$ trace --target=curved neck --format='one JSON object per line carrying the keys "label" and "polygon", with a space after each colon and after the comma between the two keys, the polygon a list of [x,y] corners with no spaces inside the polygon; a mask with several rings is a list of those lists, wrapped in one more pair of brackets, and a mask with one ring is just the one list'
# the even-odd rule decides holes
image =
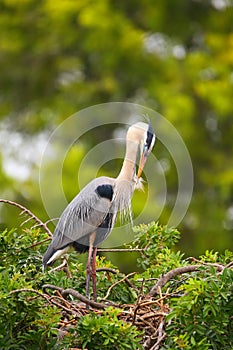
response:
{"label": "curved neck", "polygon": [[117,178],[118,179],[132,181],[133,177],[135,173],[135,168],[136,160],[138,149],[139,143],[131,140],[127,140],[126,143],[126,152],[124,161],[120,172]]}

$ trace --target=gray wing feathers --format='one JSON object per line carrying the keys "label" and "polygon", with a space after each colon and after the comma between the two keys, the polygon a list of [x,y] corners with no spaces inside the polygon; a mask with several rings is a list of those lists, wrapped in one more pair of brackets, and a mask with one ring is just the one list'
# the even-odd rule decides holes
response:
{"label": "gray wing feathers", "polygon": [[101,177],[93,180],[73,199],[61,215],[53,236],[52,242],[53,248],[57,250],[93,232],[103,221],[109,211],[112,203],[106,198],[99,197],[95,190],[98,185],[105,183],[113,185],[113,179],[105,177]]}

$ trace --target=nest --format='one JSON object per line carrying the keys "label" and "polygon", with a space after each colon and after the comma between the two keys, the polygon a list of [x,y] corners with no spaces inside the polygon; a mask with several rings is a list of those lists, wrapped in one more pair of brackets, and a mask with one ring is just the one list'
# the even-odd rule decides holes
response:
{"label": "nest", "polygon": [[[143,332],[143,348],[147,350],[155,350],[160,348],[166,336],[165,330],[166,322],[166,317],[170,311],[168,305],[163,301],[169,296],[167,295],[162,296],[160,292],[160,297],[156,299],[152,297],[140,295],[135,304],[125,304],[121,305],[115,304],[105,299],[103,304],[88,299],[73,289],[65,289],[52,285],[44,285],[43,288],[44,294],[40,293],[47,300],[50,305],[54,305],[62,310],[58,333],[60,339],[69,333],[70,327],[75,327],[79,321],[80,317],[84,316],[90,313],[90,311],[99,315],[103,314],[104,310],[109,306],[116,307],[120,310],[119,313],[118,318],[137,327],[137,329]],[[67,299],[68,294],[80,300],[78,301],[71,301]]]}

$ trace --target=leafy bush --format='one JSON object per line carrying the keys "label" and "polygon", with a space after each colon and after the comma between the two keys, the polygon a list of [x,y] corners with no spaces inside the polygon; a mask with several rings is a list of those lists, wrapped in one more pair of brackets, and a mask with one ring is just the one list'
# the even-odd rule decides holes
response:
{"label": "leafy bush", "polygon": [[69,271],[71,278],[62,270],[49,270],[43,274],[41,266],[42,253],[47,247],[47,234],[38,229],[2,231],[0,238],[0,251],[1,255],[0,266],[0,349],[44,349],[68,349],[75,347],[86,349],[187,349],[213,350],[233,348],[233,252],[227,251],[221,255],[216,252],[208,251],[198,259],[192,258],[184,259],[182,253],[174,251],[174,247],[180,236],[177,230],[153,222],[147,225],[141,225],[134,228],[136,234],[135,239],[127,248],[141,250],[137,265],[144,271],[125,275],[104,257],[97,257],[97,266],[99,270],[97,276],[98,304],[91,304],[89,311],[78,299],[85,294],[85,266],[77,258],[76,253],[69,254]]}
{"label": "leafy bush", "polygon": [[81,318],[78,324],[77,328],[72,330],[72,333],[77,333],[75,338],[78,339],[76,344],[77,346],[81,344],[82,348],[93,350],[106,350],[111,349],[115,350],[122,349],[142,349],[140,342],[141,338],[139,333],[135,326],[133,326],[121,320],[117,317],[120,313],[122,311],[111,307],[106,309],[101,316],[97,314],[92,313]]}
{"label": "leafy bush", "polygon": [[[233,272],[232,267],[233,253],[227,250],[224,255],[219,255],[218,252],[206,251],[205,255],[201,256],[199,260],[191,258],[196,264],[197,261],[200,265],[197,271],[193,271],[191,275],[185,273],[181,276],[177,275],[170,279],[166,284],[169,297],[164,300],[169,304],[170,311],[166,319],[167,322],[166,331],[167,336],[164,345],[164,349],[198,349],[202,350],[213,349],[233,349]],[[138,265],[146,270],[140,275],[145,278],[147,291],[154,277],[161,278],[165,273],[173,270],[174,268],[187,266],[190,259],[183,259],[183,255],[179,251],[175,252],[171,249],[179,238],[179,232],[175,229],[160,226],[158,223],[153,222],[147,225],[141,225],[133,229],[138,233],[135,239],[130,245],[133,248],[145,248],[138,260]],[[224,264],[230,267],[225,269]]]}
{"label": "leafy bush", "polygon": [[141,267],[145,270],[149,269],[150,272],[155,276],[168,271],[170,269],[180,265],[183,254],[179,252],[175,253],[172,249],[177,242],[178,242],[180,238],[180,234],[178,230],[173,228],[169,228],[166,226],[162,226],[158,223],[152,222],[147,225],[142,224],[133,228],[134,232],[136,233],[134,241],[129,244],[129,247],[133,249],[136,248],[143,248],[144,250],[141,254],[137,261],[139,267]]}
{"label": "leafy bush", "polygon": [[215,350],[220,349],[232,349],[233,343],[233,270],[225,268],[221,273],[217,273],[215,267],[204,268],[200,271],[199,275],[193,278],[189,278],[183,285],[179,287],[178,291],[182,293],[182,298],[177,299],[173,298],[170,301],[170,306],[172,310],[166,319],[172,321],[166,330],[168,337],[166,343],[169,349],[177,349],[184,348],[188,350],[197,348],[203,350],[211,349]]}

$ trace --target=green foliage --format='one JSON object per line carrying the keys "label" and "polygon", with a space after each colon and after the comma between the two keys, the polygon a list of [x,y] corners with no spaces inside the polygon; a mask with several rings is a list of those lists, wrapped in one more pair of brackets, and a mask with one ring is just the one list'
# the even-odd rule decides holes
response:
{"label": "green foliage", "polygon": [[81,344],[82,348],[93,350],[97,350],[101,349],[105,350],[112,349],[118,350],[119,349],[142,349],[142,346],[140,345],[141,337],[136,327],[129,324],[121,320],[119,320],[117,316],[119,315],[121,311],[116,309],[111,308],[107,308],[104,312],[102,316],[94,314],[87,315],[80,319],[79,323],[76,329],[73,329],[72,332],[76,333],[77,346]]}
{"label": "green foliage", "polygon": [[[200,258],[200,262],[204,264],[198,273],[193,277],[186,274],[182,278],[178,277],[171,280],[167,285],[176,296],[169,299],[169,306],[172,310],[167,317],[168,326],[166,328],[167,338],[164,345],[166,349],[199,349],[203,350],[212,349],[231,349],[233,345],[233,301],[232,297],[233,289],[233,269],[224,268],[221,273],[213,266],[220,264],[226,265],[233,260],[233,253],[227,250],[222,256],[217,252],[207,251]],[[188,261],[183,259],[183,255],[179,252],[175,252],[171,249],[180,238],[179,232],[175,229],[170,229],[153,222],[147,225],[141,225],[133,229],[137,234],[135,240],[129,245],[133,248],[145,248],[138,260],[138,265],[146,270],[140,275],[147,279],[154,277],[159,277],[163,274],[177,267],[181,267],[187,265]],[[151,284],[147,283],[147,288]]]}
{"label": "green foliage", "polygon": [[[132,310],[161,277],[177,268],[199,264],[199,268],[193,272],[172,276],[162,288],[163,301],[161,305],[161,295],[154,296],[151,314],[158,315],[158,321],[163,316],[163,331],[166,336],[160,343],[160,349],[215,350],[222,349],[231,350],[233,345],[233,272],[232,267],[233,253],[227,250],[224,254],[208,250],[197,260],[183,259],[183,254],[173,251],[180,236],[178,230],[152,223],[135,227],[136,237],[129,247],[143,249],[138,260],[139,267],[144,271],[127,277],[103,256],[97,258],[97,268],[104,269],[97,273],[98,301],[108,300],[118,306],[99,311],[82,312],[82,316],[70,313],[66,314],[58,294],[52,292],[45,295],[43,285],[50,284],[64,290],[68,288],[85,295],[85,266],[75,252],[68,255],[69,267],[72,278],[68,278],[64,272],[49,270],[43,273],[41,267],[41,256],[49,242],[43,242],[48,235],[37,229],[23,231],[20,229],[2,232],[0,238],[0,251],[1,255],[0,268],[0,349],[36,349],[68,349],[75,347],[86,349],[141,349],[146,336],[157,341],[159,324],[152,317],[153,326],[148,335],[149,316],[146,310],[147,321],[146,328],[133,325],[129,315],[137,315]],[[74,305],[76,313],[79,304],[74,304],[74,299],[70,296],[65,301],[70,307]],[[72,325],[64,330],[61,325],[64,319],[70,321]],[[60,331],[64,333],[61,338]]]}
{"label": "green foliage", "polygon": [[[113,265],[110,261],[106,260],[104,256],[100,257],[97,257],[97,268],[107,268],[115,270],[117,272],[114,274],[110,274],[103,271],[98,273],[97,280],[99,292],[98,293],[100,298],[104,298],[107,292],[111,285],[118,282],[120,278],[124,278],[125,274],[121,273],[116,266]],[[108,300],[112,300],[115,303],[123,303],[127,304],[135,302],[137,296],[132,288],[128,285],[124,283],[119,283],[110,292]]]}
{"label": "green foliage", "polygon": [[[27,231],[15,230],[1,232],[0,240],[0,250],[1,254],[0,269],[0,326],[1,330],[0,341],[0,348],[9,349],[53,349],[57,343],[58,324],[61,317],[59,308],[49,305],[45,299],[35,293],[35,291],[42,293],[41,289],[44,284],[49,283],[64,288],[73,288],[85,295],[85,264],[79,262],[76,252],[69,255],[69,268],[72,274],[72,278],[67,278],[63,271],[42,273],[41,261],[43,256],[38,250],[42,245],[34,245],[48,237],[38,229],[26,230]],[[58,345],[63,347],[76,343],[77,331],[80,339],[84,342],[85,336],[89,336],[86,347],[94,349],[93,342],[97,344],[95,348],[109,349],[114,348],[129,348],[136,349],[140,348],[140,334],[135,327],[117,318],[119,311],[109,308],[102,317],[92,314],[81,319],[77,327],[71,330],[70,336],[65,337]],[[112,291],[109,297],[116,303],[131,303],[136,297],[133,290],[126,284],[119,283]],[[110,275],[101,271],[98,275],[98,298],[104,297],[110,286],[124,276],[119,273]],[[97,268],[118,269],[103,257],[97,257]],[[10,293],[18,290],[19,292]]]}
{"label": "green foliage", "polygon": [[1,330],[0,341],[0,348],[3,349],[45,349],[53,349],[57,340],[54,337],[56,327],[60,317],[57,309],[45,304],[43,300],[36,298],[34,293],[17,293],[11,294],[11,290],[24,289],[38,289],[45,281],[45,277],[42,273],[41,264],[41,260],[38,256],[38,251],[34,248],[29,246],[33,243],[38,242],[46,237],[37,230],[32,230],[18,234],[16,230],[1,232],[0,249],[1,254],[0,269],[1,273],[0,278],[0,326]]}
{"label": "green foliage", "polygon": [[197,348],[202,350],[213,349],[232,349],[233,343],[233,301],[232,297],[233,289],[233,270],[225,268],[221,274],[217,274],[215,268],[213,267],[208,269],[204,268],[196,278],[191,278],[177,290],[184,295],[179,300],[175,299],[171,299],[170,305],[172,310],[167,319],[172,321],[170,325],[166,329],[168,337],[166,344],[168,349],[193,349]]}
{"label": "green foliage", "polygon": [[178,230],[173,228],[169,228],[166,226],[162,226],[158,223],[152,222],[147,225],[143,224],[133,228],[135,233],[136,233],[134,241],[127,246],[133,249],[139,247],[144,249],[140,256],[137,260],[138,266],[144,270],[144,275],[148,277],[158,277],[162,274],[170,270],[183,264],[182,260],[183,254],[178,251],[176,252],[172,249],[178,241],[180,237],[180,234]]}

